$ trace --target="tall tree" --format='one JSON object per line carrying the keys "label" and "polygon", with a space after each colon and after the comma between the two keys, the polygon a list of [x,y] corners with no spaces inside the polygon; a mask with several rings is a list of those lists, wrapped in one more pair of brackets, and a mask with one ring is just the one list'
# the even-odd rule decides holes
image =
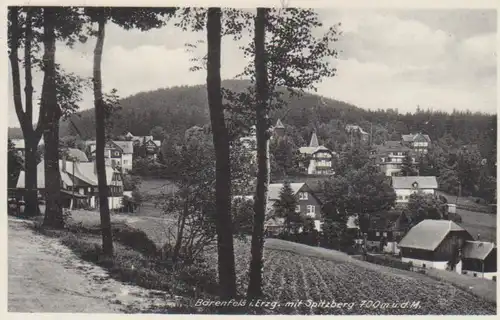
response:
{"label": "tall tree", "polygon": [[284,219],[285,231],[288,235],[293,229],[297,230],[296,226],[300,224],[305,221],[298,210],[297,212],[297,207],[299,204],[298,200],[292,189],[289,181],[285,181],[280,191],[279,198],[273,205],[275,212],[275,216],[279,217]]}
{"label": "tall tree", "polygon": [[95,157],[98,181],[99,205],[101,225],[103,254],[111,256],[113,253],[113,246],[108,198],[108,189],[106,177],[106,170],[104,152],[106,141],[106,135],[105,131],[106,121],[106,108],[102,90],[101,64],[105,34],[105,26],[108,18],[106,9],[94,10],[94,18],[98,25],[96,46],[94,50],[93,71],[94,98],[96,127],[96,146]]}
{"label": "tall tree", "polygon": [[211,126],[213,134],[213,142],[215,150],[216,162],[216,181],[215,190],[217,218],[216,222],[218,257],[218,270],[220,286],[220,296],[224,299],[229,299],[236,296],[236,282],[233,239],[232,231],[231,210],[230,154],[229,141],[229,135],[225,123],[221,87],[221,77],[220,73],[221,63],[221,44],[222,32],[221,19],[222,13],[220,8],[209,8],[207,14],[206,28],[207,34],[207,92]]}
{"label": "tall tree", "polygon": [[42,116],[47,127],[44,131],[45,150],[44,155],[45,187],[46,209],[43,225],[58,228],[62,228],[64,224],[60,200],[61,196],[60,190],[61,186],[61,180],[59,168],[59,120],[62,114],[57,100],[55,52],[56,37],[55,33],[56,29],[56,22],[58,19],[57,7],[45,7],[43,10],[43,28],[44,32],[43,41],[44,48],[43,63],[44,77],[43,82],[41,104],[43,112]]}
{"label": "tall tree", "polygon": [[410,155],[406,155],[403,160],[402,163],[401,170],[401,174],[404,176],[413,176],[417,174],[417,170],[415,167],[415,165],[411,156]]}
{"label": "tall tree", "polygon": [[16,188],[17,183],[20,172],[23,168],[23,163],[22,159],[15,149],[14,145],[10,139],[8,139],[8,188]]}
{"label": "tall tree", "polygon": [[262,277],[263,261],[262,254],[264,242],[264,227],[268,190],[270,179],[269,142],[270,135],[268,121],[269,123],[268,110],[268,80],[265,43],[265,35],[267,19],[267,8],[257,8],[257,14],[255,20],[255,32],[254,39],[255,53],[254,58],[255,67],[256,117],[257,161],[257,183],[255,195],[254,210],[254,223],[252,235],[250,274],[250,279],[247,294],[248,298],[254,298],[262,295]]}
{"label": "tall tree", "polygon": [[[37,201],[37,147],[42,135],[43,127],[42,117],[40,116],[35,129],[33,126],[33,100],[32,67],[33,21],[35,13],[35,9],[27,6],[24,10],[19,7],[10,6],[8,10],[9,17],[8,34],[9,58],[12,70],[13,99],[16,113],[22,130],[25,143],[25,200],[26,202],[25,213],[29,215],[36,215],[39,213]],[[23,110],[21,91],[20,74],[18,50],[24,44],[25,93],[25,110]],[[26,11],[26,15],[22,16],[22,11]],[[24,21],[22,21],[22,17],[25,17]]]}
{"label": "tall tree", "polygon": [[[314,29],[322,27],[317,14],[313,10],[292,8],[282,9],[270,9],[258,8],[255,23],[254,41],[244,51],[247,56],[254,55],[254,61],[245,70],[243,74],[251,76],[251,80],[255,82],[255,99],[247,98],[243,101],[255,101],[256,108],[255,117],[257,132],[257,147],[258,161],[257,184],[254,209],[254,231],[252,237],[252,261],[250,267],[250,281],[248,289],[248,297],[262,296],[263,236],[264,222],[267,206],[267,188],[270,179],[269,146],[271,124],[269,120],[269,112],[284,106],[283,94],[279,87],[285,87],[290,95],[300,95],[307,89],[316,89],[314,85],[325,77],[335,76],[335,69],[327,58],[334,58],[337,54],[335,50],[330,48],[330,44],[336,41],[337,30],[335,26],[329,28],[323,36],[317,37],[313,35]],[[251,91],[247,95],[254,95]]]}
{"label": "tall tree", "polygon": [[108,197],[108,187],[106,181],[106,170],[104,156],[104,149],[106,141],[106,127],[110,125],[110,117],[114,103],[118,99],[114,90],[109,96],[105,96],[102,91],[101,67],[106,23],[110,20],[124,29],[138,28],[142,31],[162,27],[165,23],[164,16],[170,16],[175,12],[176,8],[150,8],[116,7],[112,8],[108,7],[89,7],[84,10],[91,22],[97,23],[98,28],[96,34],[97,39],[94,51],[93,72],[93,77],[96,131],[96,163],[98,180],[100,211],[103,246],[103,251],[105,255],[112,255],[113,249]]}

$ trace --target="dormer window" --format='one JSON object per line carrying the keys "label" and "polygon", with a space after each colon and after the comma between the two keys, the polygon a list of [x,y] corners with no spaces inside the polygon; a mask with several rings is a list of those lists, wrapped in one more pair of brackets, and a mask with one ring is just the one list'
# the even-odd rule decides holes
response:
{"label": "dormer window", "polygon": [[300,192],[299,195],[299,200],[306,200],[308,199],[308,195],[307,192]]}
{"label": "dormer window", "polygon": [[417,189],[418,187],[418,182],[415,181],[412,185],[413,188]]}

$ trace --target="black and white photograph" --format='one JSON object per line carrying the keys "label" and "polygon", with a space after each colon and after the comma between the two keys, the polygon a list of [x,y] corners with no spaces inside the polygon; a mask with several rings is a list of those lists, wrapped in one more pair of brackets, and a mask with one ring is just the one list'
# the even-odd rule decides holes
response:
{"label": "black and white photograph", "polygon": [[4,5],[7,53],[4,58],[7,79],[4,93],[8,111],[5,119],[7,154],[7,212],[5,258],[8,266],[7,313],[125,314],[284,315],[497,315],[497,3],[476,7],[428,6],[347,6],[317,1],[277,1],[230,5],[209,0],[204,7],[166,1],[155,6],[133,2],[116,6],[48,5],[35,1]]}

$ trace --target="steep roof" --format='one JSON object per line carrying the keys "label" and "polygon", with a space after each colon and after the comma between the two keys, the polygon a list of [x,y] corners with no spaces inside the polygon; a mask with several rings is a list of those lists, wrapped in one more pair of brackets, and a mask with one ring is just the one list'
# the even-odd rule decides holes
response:
{"label": "steep roof", "polygon": [[[276,200],[279,199],[279,195],[282,188],[284,184],[282,183],[275,183],[273,184],[269,184],[268,191],[268,199],[272,200]],[[291,183],[290,185],[293,192],[295,194],[306,184],[304,183]]]}
{"label": "steep roof", "polygon": [[434,251],[451,231],[467,231],[455,223],[448,220],[432,220],[428,219],[422,221],[411,229],[399,243],[399,247],[419,249],[431,251]]}
{"label": "steep roof", "polygon": [[462,255],[464,258],[473,259],[485,260],[488,256],[495,248],[495,244],[490,242],[472,241],[466,241],[464,246],[462,250]]}
{"label": "steep roof", "polygon": [[438,184],[435,176],[392,176],[392,187],[395,189],[412,189],[416,188],[425,189],[438,189]]}
{"label": "steep roof", "polygon": [[111,141],[115,144],[120,148],[122,149],[124,154],[133,154],[133,141]]}
{"label": "steep roof", "polygon": [[85,153],[82,151],[78,149],[74,148],[68,148],[64,151],[66,151],[66,155],[68,159],[69,160],[73,159],[79,162],[87,162],[89,161]]}
{"label": "steep roof", "polygon": [[[66,171],[63,171],[63,160],[59,160],[60,173],[62,181],[68,186],[72,186],[73,184],[72,174],[74,173],[76,178],[85,182],[93,186],[97,186],[98,184],[97,176],[94,170],[94,162],[88,162],[76,163],[74,172],[73,170],[73,162],[69,161],[66,161]],[[37,186],[40,190],[45,188],[45,178],[44,161],[41,161],[37,166]],[[110,185],[115,171],[111,166],[106,166],[106,172],[107,184]],[[17,188],[21,189],[25,189],[25,172],[21,171],[18,178]]]}
{"label": "steep roof", "polygon": [[319,147],[319,144],[317,136],[315,132],[312,133],[314,134],[312,134],[310,142],[309,147]]}
{"label": "steep roof", "polygon": [[418,134],[410,134],[402,135],[402,140],[405,142],[412,142],[416,140],[424,140],[428,142],[432,141],[431,140],[430,137],[426,134],[416,133]]}

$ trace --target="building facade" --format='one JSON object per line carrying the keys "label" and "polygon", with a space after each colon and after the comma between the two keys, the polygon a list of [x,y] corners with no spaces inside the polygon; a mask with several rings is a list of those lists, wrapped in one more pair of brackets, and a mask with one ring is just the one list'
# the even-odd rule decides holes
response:
{"label": "building facade", "polygon": [[406,145],[408,146],[418,154],[424,154],[428,153],[429,147],[430,149],[431,140],[429,136],[425,134],[419,133],[415,134],[412,134],[402,135],[402,142]]}
{"label": "building facade", "polygon": [[323,146],[319,146],[317,135],[313,132],[310,142],[309,146],[300,148],[299,151],[305,160],[300,164],[309,175],[334,175],[333,165],[334,157],[336,157],[336,153]]}
{"label": "building facade", "polygon": [[375,163],[386,176],[395,176],[399,175],[402,169],[403,163],[406,156],[410,156],[413,165],[417,165],[417,158],[416,154],[412,150],[412,149],[406,146],[399,141],[387,141],[383,144],[374,147],[371,152],[371,156]]}
{"label": "building facade", "polygon": [[410,176],[406,177],[396,176],[392,176],[391,179],[391,184],[396,194],[396,203],[403,204],[408,203],[411,195],[417,193],[431,194],[435,195],[438,188],[437,180],[435,176]]}

